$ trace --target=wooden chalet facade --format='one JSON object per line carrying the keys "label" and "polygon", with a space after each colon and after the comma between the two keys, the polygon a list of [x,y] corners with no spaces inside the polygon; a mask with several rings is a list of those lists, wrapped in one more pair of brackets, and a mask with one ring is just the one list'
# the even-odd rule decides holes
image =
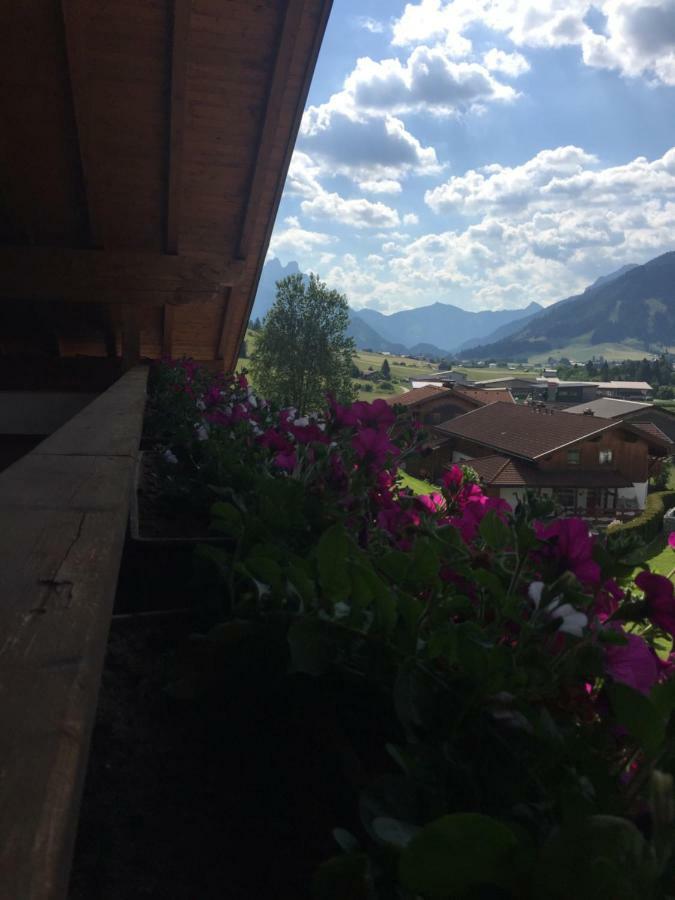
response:
{"label": "wooden chalet facade", "polygon": [[232,371],[246,326],[332,0],[5,0],[0,41],[0,461],[0,547],[0,718],[0,898],[8,900],[64,900],[99,684],[128,519],[129,501],[143,420],[148,360],[186,355],[217,370]]}
{"label": "wooden chalet facade", "polygon": [[514,507],[529,489],[553,496],[563,508],[587,515],[612,516],[622,510],[636,511],[644,507],[650,474],[671,451],[672,446],[668,438],[627,423],[571,414],[564,411],[499,403],[490,407],[484,407],[445,423],[435,429],[437,435],[446,439],[439,449],[445,461],[454,463],[461,462],[475,469],[489,494],[506,500]]}

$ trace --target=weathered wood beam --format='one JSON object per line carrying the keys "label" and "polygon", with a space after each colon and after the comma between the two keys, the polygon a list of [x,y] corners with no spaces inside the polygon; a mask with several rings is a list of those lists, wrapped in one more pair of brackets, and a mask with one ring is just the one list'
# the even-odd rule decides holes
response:
{"label": "weathered wood beam", "polygon": [[280,34],[275,62],[270,79],[264,117],[251,178],[246,206],[237,251],[237,258],[245,260],[250,250],[251,239],[264,189],[264,183],[279,124],[283,95],[286,88],[294,52],[305,5],[305,0],[288,0],[286,12]]}
{"label": "weathered wood beam", "polygon": [[[214,294],[239,280],[244,265],[239,260],[226,265],[219,256],[200,257],[174,256],[148,252],[81,250],[55,248],[0,246],[0,299],[73,299],[79,302],[129,302],[132,294],[135,302],[143,302],[142,295],[146,292],[153,294],[173,294],[177,292]],[[163,305],[167,297],[148,297],[147,302],[153,305]]]}
{"label": "weathered wood beam", "polygon": [[173,340],[175,316],[175,304],[165,304],[163,312],[163,324],[162,347],[162,355],[168,357],[172,357]]}
{"label": "weathered wood beam", "polygon": [[59,900],[67,896],[68,877],[93,722],[128,515],[129,495],[142,427],[147,371],[134,369],[39,446],[0,475],[0,653],[0,715],[4,726],[0,730],[0,793],[0,896],[5,900]]}
{"label": "weathered wood beam", "polygon": [[179,233],[182,180],[183,142],[185,116],[188,46],[190,26],[191,0],[174,0],[171,34],[171,88],[169,114],[169,141],[165,244],[167,253],[174,254],[179,253]]}
{"label": "weathered wood beam", "polygon": [[90,237],[92,246],[99,247],[103,245],[103,238],[99,205],[97,197],[89,131],[90,114],[88,88],[90,75],[87,60],[87,29],[91,14],[92,4],[82,0],[61,0],[61,9],[64,26],[67,63],[79,149],[80,160],[87,211]]}
{"label": "weathered wood beam", "polygon": [[122,307],[122,367],[123,371],[127,371],[140,362],[140,333],[138,311],[136,307],[131,305],[126,305]]}

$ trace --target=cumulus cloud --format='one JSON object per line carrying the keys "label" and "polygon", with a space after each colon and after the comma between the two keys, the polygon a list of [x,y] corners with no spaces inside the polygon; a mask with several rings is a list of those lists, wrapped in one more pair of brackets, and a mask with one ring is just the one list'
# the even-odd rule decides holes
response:
{"label": "cumulus cloud", "polygon": [[425,111],[440,115],[450,115],[479,103],[514,100],[517,95],[513,88],[500,82],[482,65],[476,62],[454,61],[443,47],[418,46],[412,52],[404,64],[397,58],[385,59],[377,62],[367,57],[358,60],[355,68],[345,81],[345,90],[357,109],[373,112],[405,113]]}
{"label": "cumulus cloud", "polygon": [[403,215],[402,221],[404,225],[415,225],[419,224],[419,217],[414,213],[408,213]]}
{"label": "cumulus cloud", "polygon": [[357,26],[374,34],[382,34],[386,29],[385,23],[368,16],[357,16],[355,20]]}
{"label": "cumulus cloud", "polygon": [[[462,40],[464,31],[477,22],[507,36],[516,46],[546,47],[579,46],[583,60],[589,66],[613,69],[628,77],[644,76],[669,85],[675,85],[675,0],[448,0],[422,0],[418,3],[409,3],[393,27],[393,44],[400,46],[408,46],[423,42],[434,43],[447,48]],[[601,30],[594,29],[587,20],[591,10],[601,14],[603,25]],[[505,69],[493,69],[509,74]]]}
{"label": "cumulus cloud", "polygon": [[271,240],[268,255],[273,256],[308,254],[322,247],[336,243],[338,239],[333,235],[321,232],[306,230],[300,226],[296,217],[290,217],[290,222],[287,218],[285,228],[275,229]]}
{"label": "cumulus cloud", "polygon": [[375,116],[361,114],[345,103],[342,95],[334,95],[327,103],[317,107],[309,107],[303,118],[300,135],[300,151],[310,162],[303,161],[298,165],[303,169],[305,186],[309,187],[309,179],[321,175],[345,175],[360,184],[364,183],[371,192],[384,192],[383,187],[379,191],[372,186],[385,184],[388,189],[410,174],[436,175],[441,169],[434,148],[425,146],[408,131],[401,119],[389,114]]}
{"label": "cumulus cloud", "polygon": [[359,188],[366,193],[381,194],[396,194],[402,192],[402,186],[399,180],[388,179],[359,181]]}
{"label": "cumulus cloud", "polygon": [[510,77],[517,77],[530,70],[530,66],[526,58],[518,52],[508,53],[498,49],[493,48],[483,55],[483,61],[487,69],[500,72]]}
{"label": "cumulus cloud", "polygon": [[301,209],[304,214],[313,219],[331,220],[341,224],[359,228],[385,228],[396,227],[399,223],[399,216],[397,211],[381,202],[373,202],[364,198],[346,199],[334,192],[321,191],[314,199],[301,201]]}

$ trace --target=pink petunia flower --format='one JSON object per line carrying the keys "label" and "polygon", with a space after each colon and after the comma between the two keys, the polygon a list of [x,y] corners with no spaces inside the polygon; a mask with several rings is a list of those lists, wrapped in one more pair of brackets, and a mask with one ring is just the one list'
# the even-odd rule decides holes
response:
{"label": "pink petunia flower", "polygon": [[671,532],[668,536],[667,542],[670,548],[675,548],[675,532]]}
{"label": "pink petunia flower", "polygon": [[646,571],[642,571],[635,579],[636,586],[644,592],[648,611],[648,616],[655,625],[672,635],[675,636],[675,601],[673,583],[664,576]]}
{"label": "pink petunia flower", "polygon": [[605,650],[605,668],[607,673],[613,680],[627,685],[644,694],[648,694],[659,677],[659,668],[656,656],[642,637],[634,634],[625,634],[628,643],[621,645],[608,645]]}
{"label": "pink petunia flower", "polygon": [[588,526],[581,518],[566,518],[557,520],[547,525],[535,522],[535,533],[540,540],[548,542],[554,553],[565,566],[576,575],[580,581],[591,584],[596,584],[600,581],[601,567],[592,559],[593,540],[589,533]]}

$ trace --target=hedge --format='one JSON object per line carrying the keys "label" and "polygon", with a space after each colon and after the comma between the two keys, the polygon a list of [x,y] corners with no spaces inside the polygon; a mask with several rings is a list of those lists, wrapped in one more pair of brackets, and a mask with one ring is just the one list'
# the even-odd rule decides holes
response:
{"label": "hedge", "polygon": [[664,491],[648,494],[644,511],[638,516],[629,521],[610,526],[607,530],[608,546],[619,541],[615,539],[630,538],[638,539],[642,543],[647,543],[660,533],[664,516],[667,510],[675,504],[675,491]]}

